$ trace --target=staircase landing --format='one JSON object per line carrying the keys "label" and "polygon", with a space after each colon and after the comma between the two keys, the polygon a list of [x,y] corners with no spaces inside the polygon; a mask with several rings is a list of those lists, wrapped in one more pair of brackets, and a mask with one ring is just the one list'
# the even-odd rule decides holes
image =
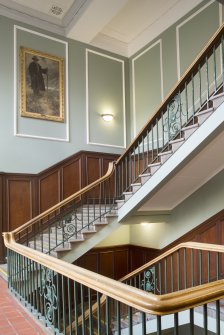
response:
{"label": "staircase landing", "polygon": [[20,304],[16,300],[9,292],[8,290],[6,281],[0,276],[0,293],[1,291],[0,298],[0,335],[40,335],[53,334],[44,327],[43,328],[39,325],[36,322],[32,315],[28,314],[26,310],[22,308]]}

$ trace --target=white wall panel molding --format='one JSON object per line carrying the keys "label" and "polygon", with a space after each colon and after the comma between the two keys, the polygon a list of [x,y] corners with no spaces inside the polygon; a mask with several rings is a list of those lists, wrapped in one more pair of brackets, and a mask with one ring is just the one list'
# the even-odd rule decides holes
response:
{"label": "white wall panel molding", "polygon": [[[179,80],[181,76],[180,63],[181,65],[180,54],[180,28],[183,26],[203,11],[208,7],[216,1],[214,0],[209,1],[207,4],[200,8],[190,16],[179,24],[179,25],[176,26],[176,45],[177,63],[177,68],[178,80]],[[219,5],[219,23],[221,26],[220,20],[222,20],[221,16],[222,10],[222,5]]]}
{"label": "white wall panel molding", "polygon": [[[126,148],[126,114],[125,95],[125,66],[124,61],[118,58],[110,56],[106,54],[98,52],[94,50],[88,49],[86,49],[86,128],[87,140],[87,144],[94,145],[102,146],[105,147],[122,148],[122,149]],[[121,63],[122,69],[122,103],[123,131],[123,143],[120,144],[122,145],[116,145],[109,143],[98,143],[91,141],[90,136],[90,124],[89,103],[89,55],[90,53],[113,60],[117,62]]]}
{"label": "white wall panel molding", "polygon": [[135,61],[137,60],[146,53],[150,50],[158,45],[159,45],[160,55],[160,71],[161,91],[161,102],[164,98],[164,91],[163,72],[163,68],[162,49],[162,40],[160,39],[154,43],[142,52],[132,59],[132,87],[133,107],[133,125],[134,137],[135,137],[137,133],[136,122],[136,103],[135,84]]}
{"label": "white wall panel molding", "polygon": [[[68,44],[66,41],[49,36],[29,29],[16,25],[14,25],[14,136],[21,137],[38,139],[47,140],[69,142],[69,96],[68,91],[69,93],[68,76]],[[65,79],[64,83],[65,87],[64,91],[65,93],[64,99],[65,113],[65,137],[44,136],[40,136],[35,134],[30,135],[20,131],[18,121],[20,117],[20,105],[19,96],[20,92],[19,77],[19,70],[18,61],[19,57],[18,52],[17,37],[18,31],[22,31],[56,42],[62,44],[64,48],[65,58]],[[33,123],[37,120],[33,119]],[[49,122],[44,120],[43,122]]]}

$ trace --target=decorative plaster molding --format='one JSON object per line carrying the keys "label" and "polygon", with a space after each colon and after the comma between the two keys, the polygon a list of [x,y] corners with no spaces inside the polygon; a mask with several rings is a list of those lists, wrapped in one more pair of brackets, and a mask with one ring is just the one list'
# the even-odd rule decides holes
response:
{"label": "decorative plaster molding", "polygon": [[[14,136],[31,138],[47,140],[58,141],[62,141],[69,142],[69,100],[68,93],[69,89],[68,82],[68,44],[67,42],[44,34],[15,25],[14,26]],[[65,108],[66,130],[66,137],[64,138],[47,137],[43,136],[25,134],[19,132],[18,127],[18,113],[19,109],[18,102],[18,63],[17,40],[17,30],[22,30],[34,35],[40,36],[44,38],[48,39],[64,44],[65,48]]]}
{"label": "decorative plaster molding", "polygon": [[[176,26],[176,43],[177,61],[177,68],[178,80],[179,80],[181,76],[180,65],[180,36],[179,32],[180,28],[196,16],[203,11],[208,7],[215,2],[215,0],[211,0],[211,1],[199,9],[190,16],[185,20],[180,23],[180,24]],[[219,7],[219,23],[221,26],[220,21],[220,4]]]}
{"label": "decorative plaster molding", "polygon": [[160,39],[154,43],[146,49],[141,53],[136,56],[136,57],[132,59],[132,78],[133,104],[133,125],[134,137],[135,137],[137,132],[136,125],[136,106],[135,87],[135,64],[134,62],[143,55],[158,44],[159,44],[160,52],[160,71],[161,89],[161,102],[164,98],[164,90],[163,75],[163,71],[162,52],[162,40]]}
{"label": "decorative plaster molding", "polygon": [[[125,99],[125,78],[124,61],[118,58],[113,57],[90,49],[86,49],[86,119],[87,139],[87,144],[102,146],[107,147],[122,148],[122,149],[126,148],[126,120]],[[89,53],[93,53],[99,55],[99,56],[111,59],[121,63],[122,65],[122,86],[123,106],[123,145],[116,145],[101,143],[90,142],[89,123],[89,106],[88,77],[88,55]]]}

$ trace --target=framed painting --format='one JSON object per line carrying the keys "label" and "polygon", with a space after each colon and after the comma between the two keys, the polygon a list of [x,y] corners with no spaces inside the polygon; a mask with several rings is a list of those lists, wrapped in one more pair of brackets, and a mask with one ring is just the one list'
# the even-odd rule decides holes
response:
{"label": "framed painting", "polygon": [[21,104],[21,116],[26,117],[35,118],[60,122],[64,122],[64,59],[59,57],[22,47],[20,49],[20,66]]}

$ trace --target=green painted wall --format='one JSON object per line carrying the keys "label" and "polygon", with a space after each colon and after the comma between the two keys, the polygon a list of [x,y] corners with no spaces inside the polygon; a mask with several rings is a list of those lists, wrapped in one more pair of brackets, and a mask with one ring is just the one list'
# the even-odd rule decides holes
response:
{"label": "green painted wall", "polygon": [[[88,102],[89,106],[88,110],[89,126],[89,143],[103,143],[111,145],[126,147],[124,135],[125,131],[124,127],[125,123],[125,101],[124,80],[123,76],[124,70],[124,62],[108,57],[103,54],[95,53],[89,51],[87,54],[88,62],[88,67],[87,71],[88,75]],[[114,116],[113,122],[106,123],[100,115],[110,113]]]}
{"label": "green painted wall", "polygon": [[224,171],[222,171],[213,178],[179,205],[172,211],[168,222],[155,223],[151,223],[146,226],[136,225],[130,226],[130,243],[132,244],[158,248],[160,249],[166,246],[205,221],[223,209],[224,187]]}
{"label": "green painted wall", "polygon": [[[193,61],[202,48],[219,27],[221,8],[217,2],[205,1],[200,5],[165,31],[131,58],[129,59],[130,74],[131,110],[131,129],[132,137],[143,127],[145,123],[156,110],[162,101],[161,92],[164,92],[164,99],[178,80],[178,72],[183,73]],[[161,41],[161,53],[158,47],[158,41]],[[159,57],[162,57],[162,64],[159,63]],[[161,80],[161,71],[163,75]]]}
{"label": "green painted wall", "polygon": [[[90,46],[79,42],[61,37],[20,23],[4,17],[0,16],[0,26],[1,60],[0,69],[1,73],[0,80],[1,117],[0,128],[1,137],[0,146],[1,157],[0,164],[0,171],[5,172],[37,173],[80,150],[84,150],[113,153],[122,153],[124,144],[126,139],[123,131],[125,123],[123,112],[124,98],[129,96],[128,92],[122,92],[124,81],[128,84],[127,59],[92,47],[91,50],[100,52],[102,56],[97,58],[97,72],[94,63],[90,61],[88,69],[91,74],[88,89],[95,94],[90,96],[88,107],[91,115],[90,125],[91,135],[91,141],[99,144],[97,145],[87,144],[87,113],[86,109],[88,96],[86,88],[87,82],[86,71],[87,73],[86,51]],[[17,66],[16,99],[18,104],[14,116],[14,25],[22,27],[16,30],[16,49],[18,54],[20,46],[22,46],[42,52],[65,58],[65,45],[46,37],[52,37],[68,43],[68,63],[64,65],[68,65],[68,86],[66,89],[68,93],[69,113],[69,121],[66,116],[65,123],[20,117],[20,78],[19,55],[16,60]],[[115,124],[110,125],[110,132],[97,113],[94,113],[96,100],[98,105],[103,102],[105,96],[109,98],[110,104],[116,107],[116,113]],[[106,86],[99,85],[101,80],[105,73],[107,78],[112,78]],[[20,29],[25,28],[48,36],[38,36],[29,31]],[[16,134],[25,134],[27,137],[14,135],[15,118],[17,122]],[[69,141],[59,141],[67,138],[69,128],[70,135]],[[122,78],[123,70],[121,66],[124,62],[124,78]],[[50,137],[60,139],[56,140],[45,139]],[[128,113],[129,102],[126,103]],[[113,57],[109,59],[102,55]],[[42,138],[31,138],[36,136]],[[101,89],[101,96],[98,94]]]}

